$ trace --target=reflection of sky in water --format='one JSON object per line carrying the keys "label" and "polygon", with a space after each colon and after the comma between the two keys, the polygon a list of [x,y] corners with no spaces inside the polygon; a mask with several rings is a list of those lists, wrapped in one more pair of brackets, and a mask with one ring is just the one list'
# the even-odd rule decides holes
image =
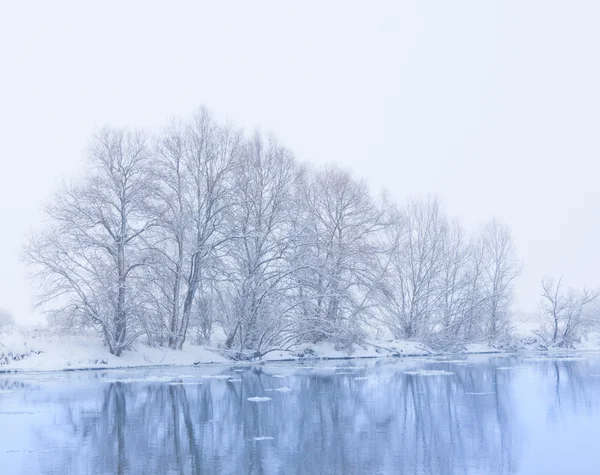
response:
{"label": "reflection of sky in water", "polygon": [[436,473],[481,473],[600,474],[600,359],[593,355],[583,358],[552,359],[508,357],[472,357],[465,360],[435,361],[424,359],[329,363],[318,365],[277,364],[243,368],[224,367],[12,375],[0,376],[0,465],[2,474],[72,474],[319,473]]}

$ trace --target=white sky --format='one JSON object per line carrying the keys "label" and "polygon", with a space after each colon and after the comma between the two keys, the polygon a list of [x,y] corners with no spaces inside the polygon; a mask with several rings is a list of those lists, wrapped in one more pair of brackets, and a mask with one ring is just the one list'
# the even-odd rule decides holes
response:
{"label": "white sky", "polygon": [[525,270],[518,282],[518,308],[535,310],[542,275],[564,273],[567,284],[600,286],[600,3],[595,0],[459,1],[204,1],[3,1],[0,7],[0,304],[24,322],[30,320],[32,300],[19,255],[26,230],[39,224],[41,205],[64,179],[75,176],[92,130],[104,124],[156,126],[175,114],[186,116],[201,104],[245,127],[274,131],[300,160],[320,164],[334,161],[367,178],[374,189],[386,188],[399,201],[407,195],[437,193],[449,214],[460,218],[468,229],[493,216],[511,225]]}

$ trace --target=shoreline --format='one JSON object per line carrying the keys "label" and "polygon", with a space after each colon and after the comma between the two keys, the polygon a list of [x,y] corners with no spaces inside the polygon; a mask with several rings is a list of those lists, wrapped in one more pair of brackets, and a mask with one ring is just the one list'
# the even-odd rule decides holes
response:
{"label": "shoreline", "polygon": [[596,353],[600,350],[590,349],[559,349],[531,350],[525,349],[516,351],[496,350],[487,351],[465,352],[449,352],[411,353],[396,355],[368,355],[346,356],[326,356],[295,358],[287,358],[251,361],[237,361],[233,360],[223,361],[202,361],[190,363],[176,363],[133,365],[108,365],[69,367],[48,369],[0,367],[0,376],[24,374],[41,374],[71,372],[124,370],[146,369],[151,370],[167,368],[219,367],[232,366],[251,366],[266,365],[274,363],[314,363],[330,361],[371,360],[379,359],[384,360],[401,360],[405,358],[412,358],[417,359],[443,357],[463,357],[487,355],[511,356],[552,354],[565,356],[583,353]]}
{"label": "shoreline", "polygon": [[500,348],[484,343],[470,343],[457,346],[454,351],[446,350],[435,351],[422,342],[416,341],[375,338],[369,339],[361,344],[341,349],[329,342],[299,345],[296,349],[273,351],[259,359],[247,360],[235,360],[223,355],[217,340],[206,346],[186,344],[182,350],[173,350],[168,348],[152,347],[140,342],[118,357],[111,355],[100,339],[94,336],[63,336],[15,330],[9,333],[0,333],[0,374],[65,372],[110,370],[155,369],[170,367],[204,367],[258,365],[273,363],[312,363],[322,361],[339,361],[380,359],[399,360],[406,358],[422,358],[467,357],[473,355],[507,355],[538,354],[563,355],[600,351],[600,334],[595,334],[574,348],[543,348],[536,344],[517,339],[510,347]]}

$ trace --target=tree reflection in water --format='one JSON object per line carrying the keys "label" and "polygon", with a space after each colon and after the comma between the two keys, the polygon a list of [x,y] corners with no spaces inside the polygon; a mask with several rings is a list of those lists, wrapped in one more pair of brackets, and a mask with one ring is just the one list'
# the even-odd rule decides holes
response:
{"label": "tree reflection in water", "polygon": [[[55,424],[41,433],[40,445],[57,449],[39,457],[34,464],[55,467],[57,473],[132,474],[192,474],[283,473],[287,474],[448,473],[518,473],[524,434],[517,415],[515,390],[521,371],[500,368],[517,364],[515,359],[495,358],[483,364],[423,363],[424,368],[452,372],[446,375],[407,374],[403,366],[392,363],[348,371],[298,369],[294,374],[282,379],[274,377],[269,366],[250,368],[241,373],[226,372],[242,382],[197,378],[178,385],[165,382],[92,382],[81,390],[46,395],[55,412]],[[597,409],[600,378],[590,378],[590,363],[574,361],[528,363],[540,377],[539,384],[555,388],[548,402],[548,417],[558,417],[567,405]],[[265,402],[248,401],[249,397],[267,395],[272,399]],[[292,387],[290,392],[266,391],[283,385]],[[256,436],[274,439],[255,440]]]}

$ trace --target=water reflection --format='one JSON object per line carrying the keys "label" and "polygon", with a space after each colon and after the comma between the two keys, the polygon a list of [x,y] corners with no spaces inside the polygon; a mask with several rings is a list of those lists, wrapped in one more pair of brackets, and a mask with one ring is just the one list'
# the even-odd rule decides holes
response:
{"label": "water reflection", "polygon": [[[590,417],[598,415],[600,383],[598,361],[528,361],[515,358],[494,358],[481,362],[469,363],[419,362],[409,368],[406,364],[386,362],[370,368],[343,367],[329,368],[252,367],[240,372],[228,368],[219,376],[232,379],[207,378],[199,372],[183,380],[172,374],[149,380],[147,375],[121,380],[102,373],[84,381],[55,382],[33,392],[19,387],[9,397],[17,405],[43,407],[51,417],[51,423],[29,422],[32,435],[23,449],[40,448],[47,450],[20,459],[22,473],[167,474],[317,474],[424,473],[428,474],[483,473],[519,473],[529,439],[536,438],[535,427],[526,426],[527,399],[544,408],[548,424],[557,423],[582,410]],[[247,400],[255,396],[272,398],[261,403]],[[289,387],[291,391],[273,391]]]}

